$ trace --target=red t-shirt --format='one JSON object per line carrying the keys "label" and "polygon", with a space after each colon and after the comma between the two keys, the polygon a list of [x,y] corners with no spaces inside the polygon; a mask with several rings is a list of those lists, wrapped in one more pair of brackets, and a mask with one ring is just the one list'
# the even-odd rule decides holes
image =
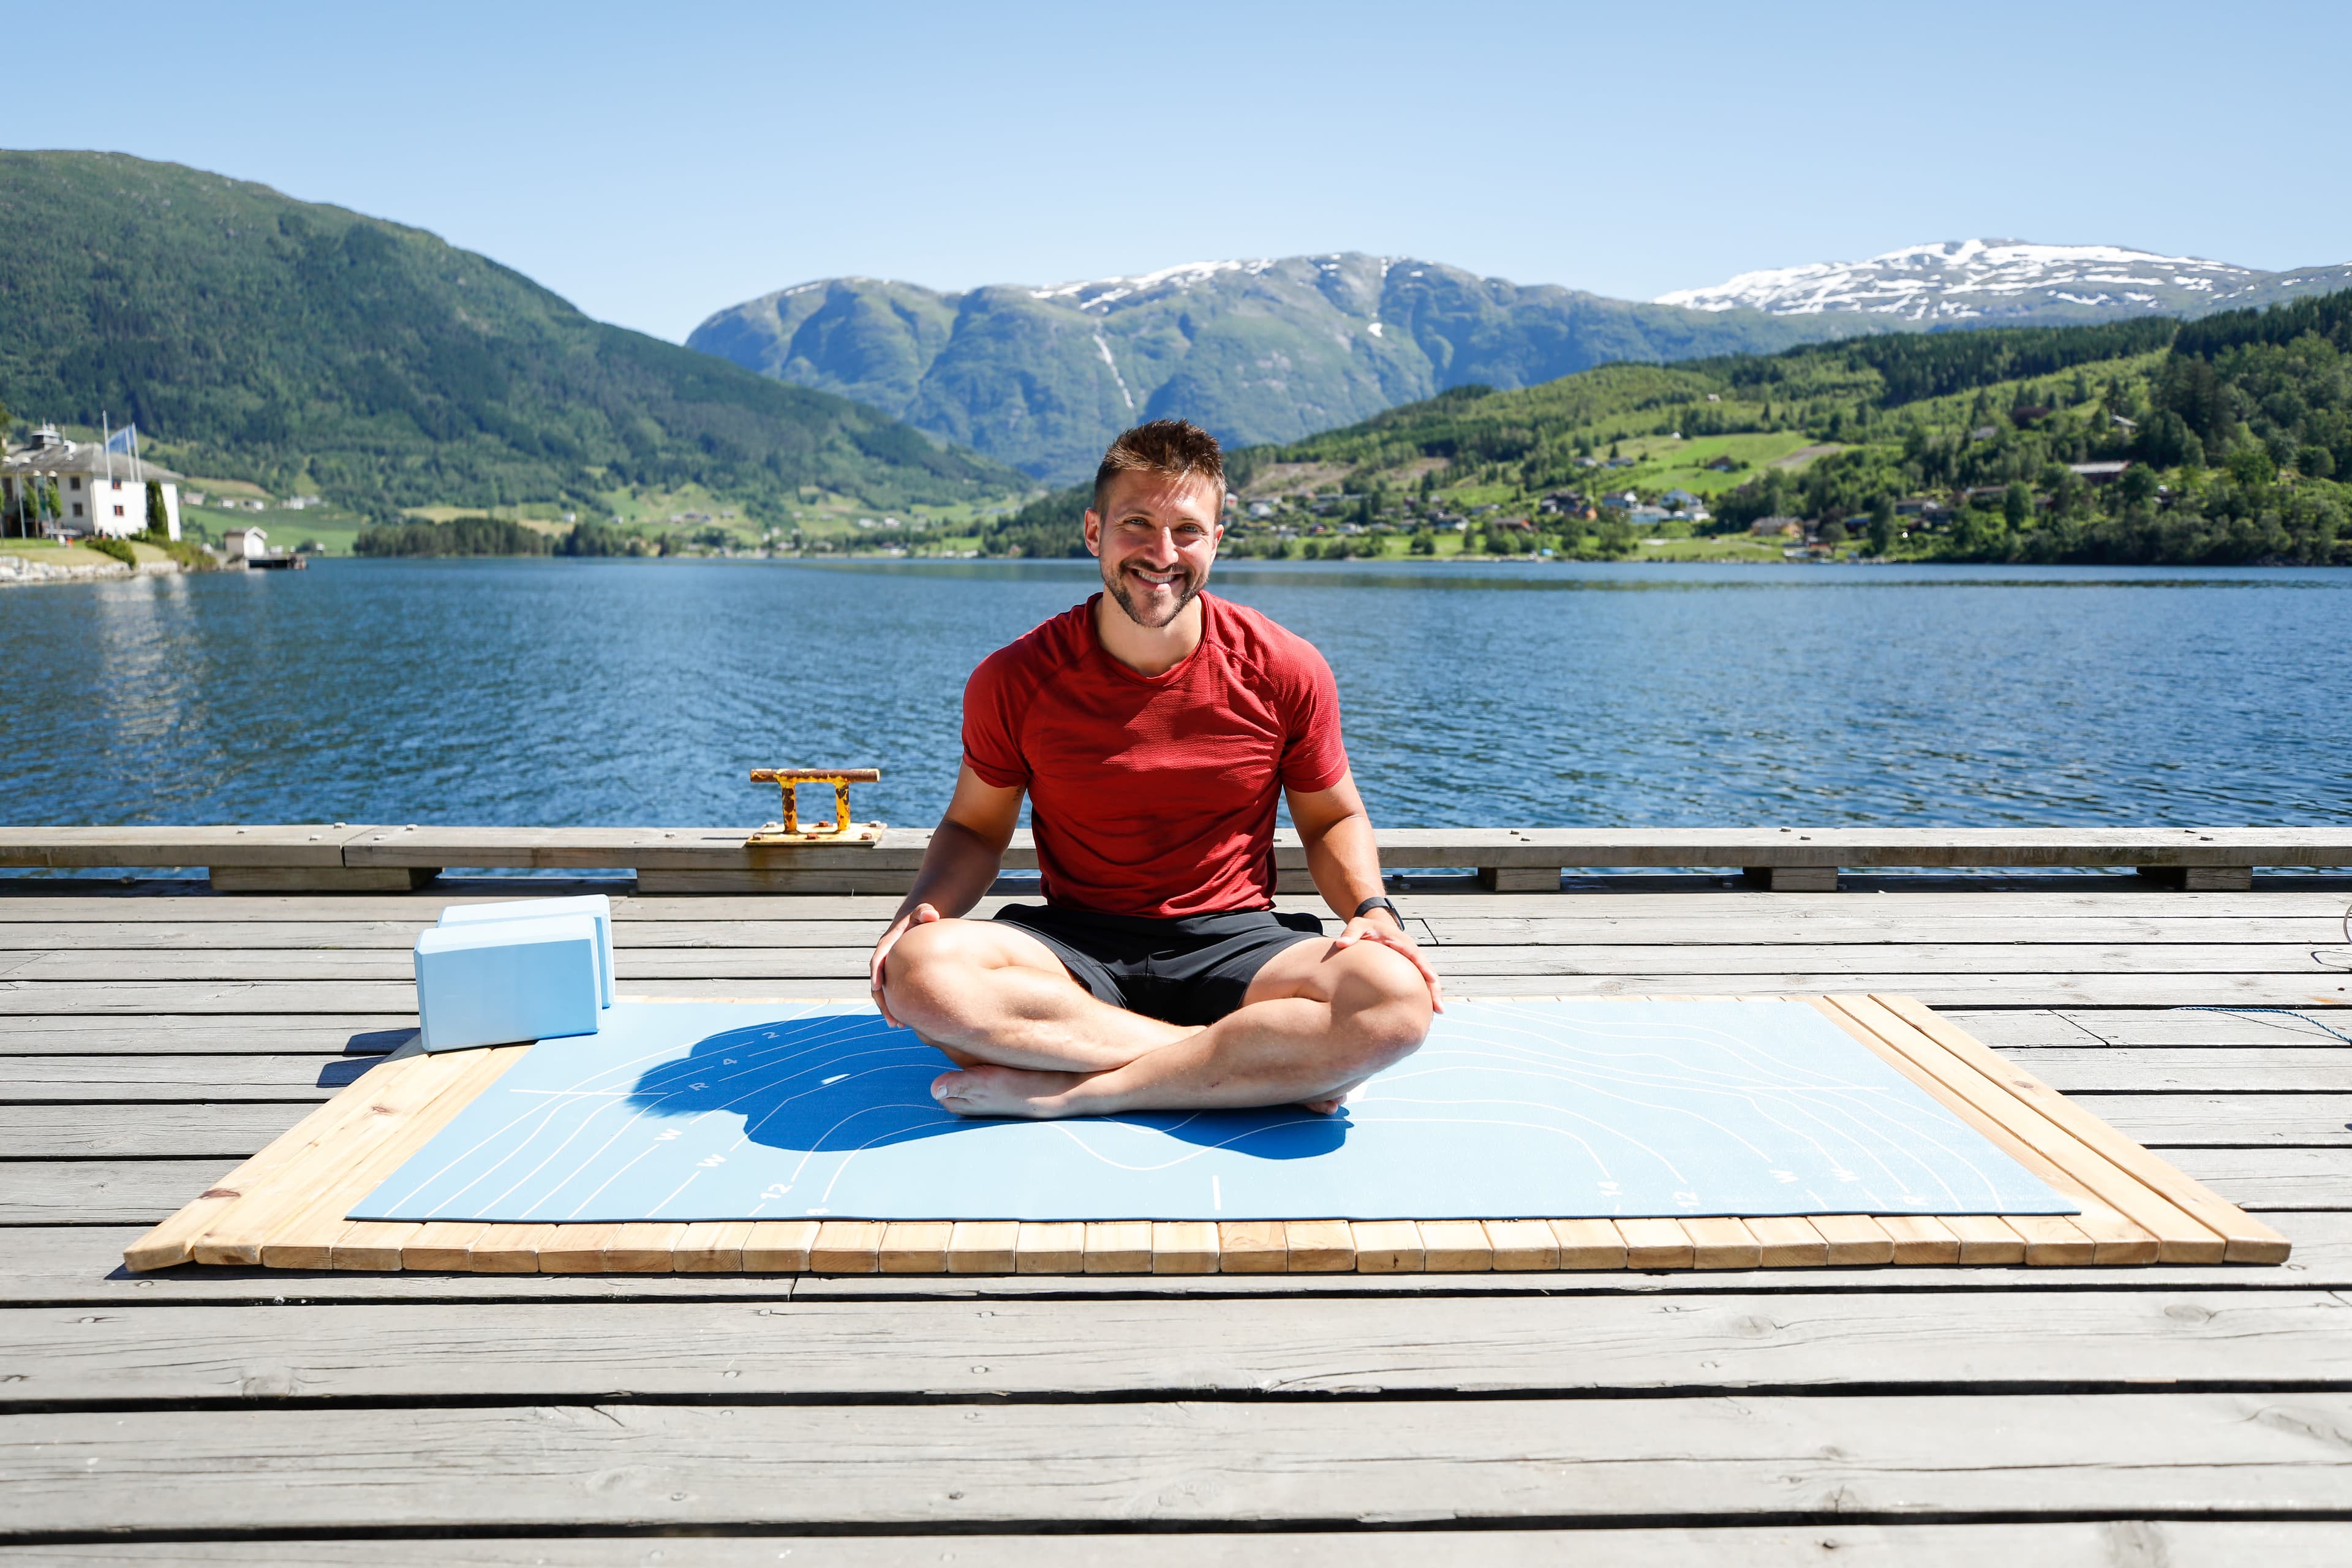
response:
{"label": "red t-shirt", "polygon": [[1311,645],[1255,611],[1202,594],[1203,636],[1198,648],[1169,671],[1148,677],[1119,662],[1099,645],[1095,619],[1099,593],[987,658],[965,688],[963,741],[966,762],[989,784],[1028,790],[1035,844],[1048,902],[1106,913],[1161,918],[1271,907],[1275,885],[1272,843],[1280,788],[1311,793],[1334,786],[1348,772],[1336,687],[1327,662]]}

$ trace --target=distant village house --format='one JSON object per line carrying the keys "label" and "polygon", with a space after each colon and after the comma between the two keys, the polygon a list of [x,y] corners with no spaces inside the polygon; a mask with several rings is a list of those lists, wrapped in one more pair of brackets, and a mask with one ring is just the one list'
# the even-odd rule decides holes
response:
{"label": "distant village house", "polygon": [[52,425],[37,430],[31,444],[0,457],[0,537],[126,537],[145,532],[150,526],[149,487],[158,492],[165,534],[173,541],[180,539],[179,474],[138,458],[132,451],[63,438]]}

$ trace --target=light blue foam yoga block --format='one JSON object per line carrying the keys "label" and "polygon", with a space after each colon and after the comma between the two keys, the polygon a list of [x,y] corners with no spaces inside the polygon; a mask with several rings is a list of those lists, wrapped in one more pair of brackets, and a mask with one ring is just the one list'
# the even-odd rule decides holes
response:
{"label": "light blue foam yoga block", "polygon": [[474,905],[453,905],[444,910],[438,923],[444,927],[485,921],[502,921],[578,914],[593,917],[597,929],[598,942],[600,1003],[609,1008],[614,1002],[614,978],[609,897],[602,894],[516,900]]}
{"label": "light blue foam yoga block", "polygon": [[593,917],[574,914],[435,926],[421,932],[413,950],[424,1049],[432,1052],[596,1033],[601,1020],[597,928]]}

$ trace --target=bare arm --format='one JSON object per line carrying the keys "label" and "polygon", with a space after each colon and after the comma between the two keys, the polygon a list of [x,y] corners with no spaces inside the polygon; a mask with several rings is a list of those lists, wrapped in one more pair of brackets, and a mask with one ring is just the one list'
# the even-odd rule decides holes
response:
{"label": "bare arm", "polygon": [[965,913],[985,894],[998,874],[1003,855],[1015,829],[1024,792],[1018,788],[999,788],[982,780],[968,764],[961,765],[952,799],[928,847],[917,880],[877,944],[869,962],[869,986],[877,1005],[889,1016],[882,987],[883,966],[888,952],[908,927]]}
{"label": "bare arm", "polygon": [[1429,985],[1433,1007],[1443,1011],[1441,982],[1401,923],[1385,910],[1377,910],[1360,919],[1352,913],[1364,900],[1383,892],[1377,846],[1367,811],[1349,774],[1327,790],[1310,793],[1286,792],[1291,816],[1300,834],[1310,871],[1319,892],[1348,924],[1339,941],[1341,946],[1370,940],[1398,952],[1414,964]]}

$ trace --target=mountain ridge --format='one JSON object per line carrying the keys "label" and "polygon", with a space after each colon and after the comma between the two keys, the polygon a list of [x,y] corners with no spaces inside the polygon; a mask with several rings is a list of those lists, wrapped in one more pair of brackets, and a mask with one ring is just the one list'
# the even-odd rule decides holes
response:
{"label": "mountain ridge", "polygon": [[1182,414],[1236,444],[1297,439],[1460,384],[1529,385],[1616,359],[1675,359],[1787,346],[1827,337],[1885,330],[1875,321],[1791,321],[1752,311],[1698,311],[1617,300],[1553,285],[1522,285],[1417,258],[1339,253],[1192,262],[1148,273],[1042,285],[998,284],[947,292],[896,279],[845,278],[809,280],[715,312],[688,335],[688,344],[772,376],[857,399],[1045,480],[1065,481],[1089,470],[1116,431],[1141,418]]}
{"label": "mountain ridge", "polygon": [[[1080,478],[1117,430],[1140,417],[1183,414],[1237,446],[1295,441],[1460,385],[1525,388],[1615,360],[1669,363],[1888,331],[2087,323],[2147,313],[2193,316],[2352,284],[2352,266],[2277,273],[2117,247],[2063,247],[1982,239],[1908,247],[1856,263],[1814,263],[1742,274],[1725,283],[1633,302],[1549,284],[1524,285],[1419,258],[1350,252],[1198,260],[1133,275],[940,291],[903,280],[850,277],[808,280],[712,313],[687,342],[776,378],[855,398],[1055,484]],[[2154,260],[2177,266],[2151,294],[2128,269]],[[2104,296],[2074,286],[2105,276]]]}
{"label": "mountain ridge", "polygon": [[1906,246],[1855,261],[1825,261],[1745,272],[1717,285],[1669,291],[1651,302],[1711,311],[1747,309],[1777,315],[1868,314],[1906,322],[1968,326],[2086,321],[2139,313],[2195,315],[2278,302],[2292,296],[2352,286],[2352,264],[2273,272],[2214,260],[2106,245],[2051,245],[2010,238],[1973,238]]}

